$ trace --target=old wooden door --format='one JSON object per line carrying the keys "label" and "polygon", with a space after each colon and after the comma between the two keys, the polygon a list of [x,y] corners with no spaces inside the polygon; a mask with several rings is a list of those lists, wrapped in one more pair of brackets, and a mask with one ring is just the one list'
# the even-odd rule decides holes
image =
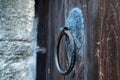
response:
{"label": "old wooden door", "polygon": [[[47,65],[46,70],[46,79],[49,80],[119,80],[120,78],[120,37],[120,11],[120,0],[51,0],[49,1],[48,22],[48,45],[46,65]],[[86,37],[85,42],[84,52],[84,57],[83,61],[77,61],[75,65],[75,74],[71,75],[62,76],[64,75],[62,75],[57,71],[54,59],[54,51],[56,47],[57,39],[59,33],[60,27],[64,26],[65,25],[65,21],[71,9],[75,8],[76,7],[82,10],[83,15],[84,19],[85,35]],[[63,67],[63,69],[65,64],[64,53],[64,44],[61,43],[61,54],[60,56],[61,64]]]}

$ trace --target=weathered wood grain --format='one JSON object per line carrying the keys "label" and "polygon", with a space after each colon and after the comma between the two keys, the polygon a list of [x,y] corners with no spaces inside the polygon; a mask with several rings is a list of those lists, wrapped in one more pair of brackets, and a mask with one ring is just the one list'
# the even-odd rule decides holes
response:
{"label": "weathered wood grain", "polygon": [[95,27],[96,31],[96,36],[97,34],[96,40],[98,41],[97,44],[97,51],[96,53],[98,58],[99,72],[99,80],[119,80],[120,78],[120,58],[119,60],[120,54],[119,55],[120,51],[120,44],[119,40],[120,42],[119,36],[120,38],[120,31],[119,33],[120,27],[120,1],[118,0],[108,0],[110,1],[104,0],[105,1],[101,0],[100,0],[99,6],[98,10],[99,9],[97,17],[97,20],[95,24],[96,28]]}
{"label": "weathered wood grain", "polygon": [[[48,75],[52,75],[46,80],[57,80],[55,79],[62,80],[81,80],[81,77],[83,77],[82,80],[119,80],[120,78],[120,54],[120,31],[120,0],[76,0],[52,0],[54,1],[50,1],[49,13],[49,40],[48,44],[49,44],[48,50],[49,54],[49,62],[50,68],[49,66],[50,72]],[[86,41],[85,57],[83,63],[79,62],[76,65],[76,73],[77,73],[74,78],[70,79],[70,76],[65,76],[67,77],[62,76],[57,72],[53,58],[54,54],[53,54],[55,46],[53,48],[53,44],[56,44],[57,40],[57,37],[59,33],[59,28],[62,26],[64,26],[65,21],[71,9],[75,7],[79,7],[78,8],[82,9],[84,18],[85,26]],[[84,65],[83,72],[83,74],[80,69],[81,64]],[[64,60],[62,62],[64,68]],[[62,47],[61,50],[63,50]],[[62,56],[61,59],[63,59]]]}

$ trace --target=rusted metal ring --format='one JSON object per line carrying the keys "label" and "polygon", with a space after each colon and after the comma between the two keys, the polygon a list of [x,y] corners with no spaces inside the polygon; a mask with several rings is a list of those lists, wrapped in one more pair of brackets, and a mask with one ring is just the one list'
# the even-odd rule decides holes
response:
{"label": "rusted metal ring", "polygon": [[[71,35],[73,34],[67,34],[71,32],[70,31],[67,27],[64,27],[61,31],[60,35],[58,37],[57,49],[55,53],[55,61],[57,69],[58,70],[60,74],[64,75],[68,75],[70,72],[71,74],[71,72],[73,69],[75,64],[76,58],[76,47],[74,39],[75,38]],[[60,43],[63,36],[68,37],[70,41],[70,38],[72,38],[74,45],[74,49],[72,53],[71,59],[69,64],[70,64],[67,70],[63,70],[60,65],[59,60],[59,53]],[[67,32],[66,33],[66,31],[67,31]]]}

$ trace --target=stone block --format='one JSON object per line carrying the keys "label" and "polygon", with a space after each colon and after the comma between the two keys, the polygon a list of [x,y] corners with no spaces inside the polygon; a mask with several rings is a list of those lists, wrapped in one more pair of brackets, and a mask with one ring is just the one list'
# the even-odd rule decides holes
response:
{"label": "stone block", "polygon": [[29,79],[31,71],[30,68],[31,70],[30,66],[33,62],[33,56],[32,52],[31,45],[29,42],[25,42],[13,41],[1,41],[0,44],[0,80],[31,80],[33,79]]}
{"label": "stone block", "polygon": [[12,40],[24,40],[29,41],[31,40],[31,36],[30,35],[33,27],[34,11],[34,0],[3,0],[1,1],[0,2],[0,9],[1,7],[0,12],[0,40],[7,40],[5,39],[9,40],[7,39]]}

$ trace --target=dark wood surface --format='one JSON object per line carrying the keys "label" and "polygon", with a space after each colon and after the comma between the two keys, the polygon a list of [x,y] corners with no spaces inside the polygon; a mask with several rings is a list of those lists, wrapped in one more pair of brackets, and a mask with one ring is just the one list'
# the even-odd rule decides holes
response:
{"label": "dark wood surface", "polygon": [[[48,11],[49,3],[47,0],[35,0],[35,18],[38,18],[37,31],[37,47],[39,47],[39,49],[45,48],[46,50],[47,48],[48,43],[47,45],[48,38],[48,34],[47,36],[48,32],[48,13],[49,9]],[[46,65],[47,67],[46,62],[47,52],[39,51],[38,50],[37,55],[36,59],[37,57],[36,64],[36,80],[46,80],[46,69],[47,69]]]}
{"label": "dark wood surface", "polygon": [[99,71],[99,80],[119,80],[120,78],[120,57],[119,59],[120,55],[120,0],[108,0],[110,1],[104,0],[106,1],[100,0],[98,7],[98,12],[97,17],[94,28],[95,28],[95,31],[94,31],[96,35],[95,40],[97,43],[96,48],[97,46],[96,51],[96,53],[98,61]]}
{"label": "dark wood surface", "polygon": [[[54,50],[56,46],[57,40],[57,35],[58,37],[60,27],[64,26],[65,22],[65,20],[67,17],[70,10],[75,7],[82,9],[84,18],[85,25],[86,41],[86,48],[84,53],[85,57],[83,63],[79,62],[76,65],[76,72],[77,70],[75,77],[71,79],[74,80],[119,80],[120,78],[120,32],[120,0],[51,0],[45,4],[49,4],[48,11],[48,18],[44,20],[48,20],[47,25],[47,32],[43,33],[47,35],[47,39],[45,36],[42,36],[44,40],[42,41],[46,41],[45,46],[47,43],[47,49],[46,68],[46,79],[49,80],[70,80],[70,76],[61,76],[58,72],[55,65],[54,58]],[[61,56],[62,64],[64,68],[64,61],[62,57]],[[82,66],[83,64],[84,68],[82,68],[83,72],[81,72],[81,64]],[[62,47],[61,49],[61,53],[63,53],[64,49]],[[63,56],[65,55],[60,55]]]}

